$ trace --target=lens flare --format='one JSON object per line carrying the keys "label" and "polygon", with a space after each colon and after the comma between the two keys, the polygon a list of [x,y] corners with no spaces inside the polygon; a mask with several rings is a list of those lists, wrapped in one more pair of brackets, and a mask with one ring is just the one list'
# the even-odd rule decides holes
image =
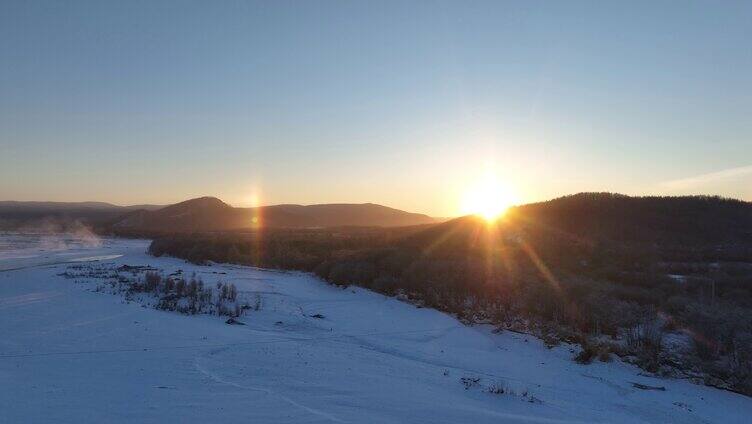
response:
{"label": "lens flare", "polygon": [[461,211],[463,215],[472,214],[480,216],[490,222],[495,220],[504,215],[508,208],[516,202],[516,196],[509,186],[502,181],[492,172],[488,172],[466,191],[461,204]]}

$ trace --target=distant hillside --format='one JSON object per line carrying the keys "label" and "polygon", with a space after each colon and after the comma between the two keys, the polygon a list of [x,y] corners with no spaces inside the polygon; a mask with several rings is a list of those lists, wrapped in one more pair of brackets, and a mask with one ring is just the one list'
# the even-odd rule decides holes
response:
{"label": "distant hillside", "polygon": [[167,206],[147,205],[119,206],[101,202],[34,202],[0,201],[0,230],[12,230],[49,227],[51,231],[63,230],[72,222],[83,223],[103,232],[112,232],[125,235],[179,232],[225,231],[255,228],[319,228],[343,226],[359,226],[392,227],[435,223],[434,219],[426,215],[407,212],[375,204],[324,204],[303,206],[290,204],[267,206],[255,208],[235,208],[214,197],[202,197]]}
{"label": "distant hillside", "polygon": [[634,197],[609,193],[581,193],[544,202],[525,205],[512,209],[506,218],[510,223],[527,228],[536,228],[542,231],[546,230],[589,241],[616,240],[628,242],[724,244],[752,242],[752,203],[714,196],[648,197]]}
{"label": "distant hillside", "polygon": [[415,225],[433,223],[434,219],[425,215],[412,213],[373,204],[327,204],[303,206],[299,205],[279,205],[254,208],[235,208],[213,197],[203,197],[171,205],[155,211],[135,211],[112,225],[115,232],[158,232],[162,233],[181,232],[222,231],[255,228],[313,228],[343,226],[379,226],[386,227]]}
{"label": "distant hillside", "polygon": [[132,211],[141,209],[150,210],[161,208],[162,206],[152,205],[120,206],[102,202],[44,202],[0,201],[0,230],[24,230],[29,229],[55,231],[64,231],[71,224],[75,222],[97,227],[114,220]]}
{"label": "distant hillside", "polygon": [[103,202],[57,202],[35,201],[0,201],[0,214],[4,215],[15,213],[33,214],[60,213],[82,211],[125,211],[141,209],[150,210],[155,210],[164,207],[163,205],[143,205],[121,206]]}
{"label": "distant hillside", "polygon": [[[577,263],[613,253],[613,249],[631,248],[645,254],[658,251],[664,258],[699,257],[724,259],[728,260],[752,258],[752,203],[738,200],[707,196],[657,197],[636,197],[607,193],[581,193],[544,202],[523,205],[511,209],[495,223],[493,244],[515,245],[524,242],[534,247],[543,258],[552,263]],[[428,250],[427,254],[455,254],[481,249],[489,236],[488,225],[483,219],[472,216],[466,216],[430,227],[401,241],[401,246]]]}
{"label": "distant hillside", "polygon": [[259,214],[265,225],[273,227],[324,227],[347,226],[377,226],[388,227],[426,224],[435,222],[434,218],[421,214],[407,212],[371,203],[364,204],[323,204],[303,206],[299,205],[280,205],[263,207],[249,210]]}

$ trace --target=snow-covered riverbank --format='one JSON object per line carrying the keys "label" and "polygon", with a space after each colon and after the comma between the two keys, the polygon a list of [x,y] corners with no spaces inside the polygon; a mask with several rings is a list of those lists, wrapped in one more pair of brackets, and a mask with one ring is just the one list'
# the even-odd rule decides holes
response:
{"label": "snow-covered riverbank", "polygon": [[[28,244],[15,251],[6,248],[0,258],[0,319],[0,422],[16,423],[149,422],[202,423],[243,420],[253,422],[420,422],[425,423],[498,422],[619,422],[746,423],[752,421],[752,399],[684,381],[659,379],[643,375],[639,369],[619,362],[579,365],[571,361],[573,346],[547,349],[539,340],[514,333],[493,334],[486,327],[466,327],[445,314],[421,308],[357,288],[340,289],[326,284],[309,275],[221,265],[195,266],[173,258],[154,258],[144,254],[148,241],[106,239],[98,243],[70,243],[40,250]],[[95,288],[102,282],[94,279],[73,280],[59,276],[73,264],[90,261],[100,267],[151,266],[169,274],[181,269],[184,274],[196,273],[207,285],[220,281],[234,284],[242,295],[260,299],[259,310],[250,309],[239,320],[247,325],[228,325],[220,317],[159,311]],[[666,389],[641,390],[633,383]]]}

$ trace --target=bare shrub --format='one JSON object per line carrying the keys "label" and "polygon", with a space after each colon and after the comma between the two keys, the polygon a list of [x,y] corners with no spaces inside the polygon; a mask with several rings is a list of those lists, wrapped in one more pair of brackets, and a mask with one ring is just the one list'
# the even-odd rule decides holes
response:
{"label": "bare shrub", "polygon": [[596,346],[588,342],[583,342],[582,349],[574,358],[575,361],[581,364],[590,364],[597,355],[598,355],[598,351]]}
{"label": "bare shrub", "polygon": [[181,278],[176,281],[175,288],[175,294],[179,297],[183,297],[185,291],[186,285],[186,281]]}
{"label": "bare shrub", "polygon": [[461,380],[460,381],[463,385],[465,389],[466,390],[479,385],[480,379],[479,377],[463,377],[459,379]]}
{"label": "bare shrub", "polygon": [[607,348],[603,348],[599,349],[598,356],[599,361],[604,362],[611,362],[612,359],[610,350]]}
{"label": "bare shrub", "polygon": [[227,285],[222,285],[220,289],[220,299],[222,300],[229,299],[229,286]]}
{"label": "bare shrub", "polygon": [[692,336],[692,347],[694,352],[701,361],[716,361],[719,357],[720,349],[720,345],[713,340],[705,337],[695,332]]}
{"label": "bare shrub", "polygon": [[169,293],[173,291],[175,283],[173,279],[171,278],[167,278],[163,280],[162,291],[164,293]]}
{"label": "bare shrub", "polygon": [[497,382],[499,383],[494,383],[488,386],[486,390],[488,392],[494,394],[504,394],[508,392],[508,390],[504,384],[505,383]]}
{"label": "bare shrub", "polygon": [[253,307],[254,311],[258,311],[261,309],[262,305],[262,299],[260,295],[259,294],[255,294]]}
{"label": "bare shrub", "polygon": [[625,332],[625,341],[629,351],[638,357],[638,364],[647,370],[653,372],[657,372],[659,365],[659,361],[663,343],[663,332],[660,325],[655,320],[636,325]]}
{"label": "bare shrub", "polygon": [[144,279],[145,287],[145,291],[150,292],[154,292],[162,281],[162,276],[158,273],[153,271],[149,271],[145,273]]}

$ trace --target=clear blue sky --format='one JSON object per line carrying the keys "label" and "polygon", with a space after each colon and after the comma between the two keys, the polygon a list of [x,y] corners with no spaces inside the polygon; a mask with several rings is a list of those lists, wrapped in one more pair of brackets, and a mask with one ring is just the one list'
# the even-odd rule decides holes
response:
{"label": "clear blue sky", "polygon": [[0,3],[0,199],[35,200],[99,200],[120,203],[167,203],[201,195],[215,195],[238,206],[248,204],[255,195],[261,203],[373,202],[436,215],[455,215],[460,194],[489,165],[517,192],[520,201],[538,200],[581,191],[612,191],[634,194],[713,193],[752,200],[752,1],[739,2],[557,2],[313,2],[7,1]]}

